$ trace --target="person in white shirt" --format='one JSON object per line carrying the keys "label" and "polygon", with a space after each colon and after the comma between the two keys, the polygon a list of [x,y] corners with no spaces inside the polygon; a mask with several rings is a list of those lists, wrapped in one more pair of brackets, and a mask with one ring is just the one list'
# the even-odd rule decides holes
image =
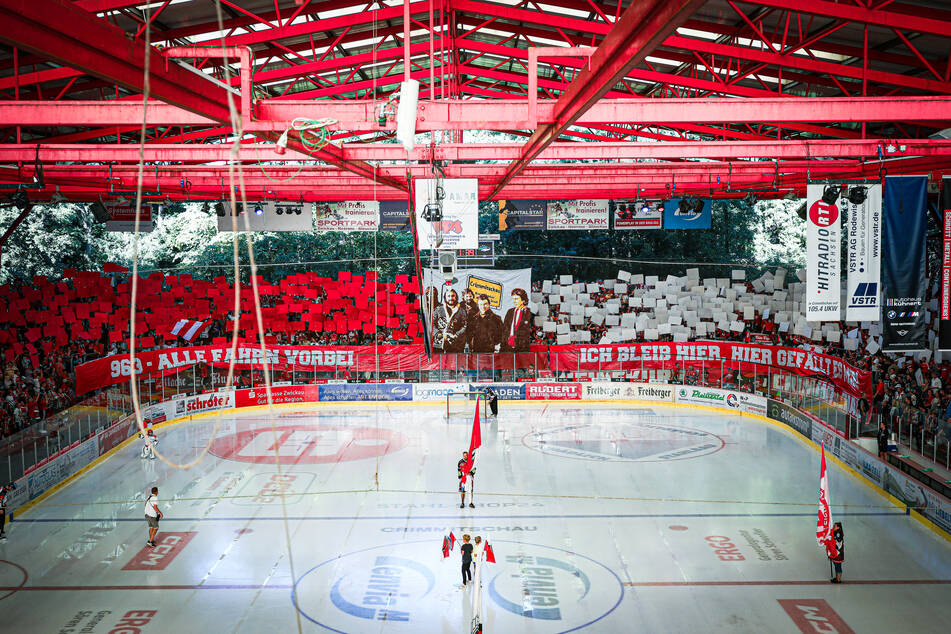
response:
{"label": "person in white shirt", "polygon": [[163,516],[157,505],[158,503],[158,487],[153,487],[150,494],[145,503],[145,516],[149,530],[149,537],[147,545],[151,547],[155,547],[155,535],[157,534],[159,526],[159,521]]}
{"label": "person in white shirt", "polygon": [[942,386],[942,382],[938,374],[936,372],[931,379],[930,387],[940,390]]}
{"label": "person in white shirt", "polygon": [[475,569],[477,567],[482,563],[482,555],[484,548],[484,544],[480,536],[476,536],[474,540],[473,565]]}

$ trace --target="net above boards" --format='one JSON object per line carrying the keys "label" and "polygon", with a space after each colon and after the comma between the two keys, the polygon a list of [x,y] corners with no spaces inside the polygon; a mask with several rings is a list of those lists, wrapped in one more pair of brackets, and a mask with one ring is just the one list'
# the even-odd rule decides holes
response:
{"label": "net above boards", "polygon": [[468,416],[469,420],[474,417],[477,406],[483,419],[487,417],[487,400],[484,393],[476,391],[459,391],[446,393],[446,418]]}

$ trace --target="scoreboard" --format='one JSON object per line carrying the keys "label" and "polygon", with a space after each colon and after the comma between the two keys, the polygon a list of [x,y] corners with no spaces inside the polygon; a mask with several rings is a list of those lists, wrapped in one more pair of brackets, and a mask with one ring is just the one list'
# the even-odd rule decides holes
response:
{"label": "scoreboard", "polygon": [[[494,259],[494,241],[486,240],[480,240],[478,249],[460,249],[456,250],[458,268],[479,268],[494,267],[495,262]],[[437,259],[438,255],[438,251],[432,251],[432,262],[431,266],[436,267],[438,264]]]}

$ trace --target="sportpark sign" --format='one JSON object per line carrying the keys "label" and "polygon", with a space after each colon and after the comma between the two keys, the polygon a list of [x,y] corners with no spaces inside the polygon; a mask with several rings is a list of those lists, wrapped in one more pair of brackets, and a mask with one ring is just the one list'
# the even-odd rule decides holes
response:
{"label": "sportpark sign", "polygon": [[855,368],[836,357],[796,348],[738,343],[698,342],[694,343],[653,343],[618,345],[533,345],[529,354],[471,355],[443,355],[429,359],[420,345],[375,346],[270,346],[265,355],[257,345],[239,346],[233,356],[228,345],[161,349],[138,352],[133,365],[127,355],[114,355],[82,364],[76,368],[76,393],[82,394],[96,389],[127,382],[132,374],[143,378],[197,365],[210,365],[225,369],[233,359],[238,370],[259,369],[265,364],[274,369],[316,372],[386,372],[485,367],[504,368],[533,366],[540,370],[567,371],[605,371],[655,369],[670,369],[676,365],[715,371],[752,369],[753,364],[826,380],[853,395],[861,397],[871,393],[871,375],[866,371]]}

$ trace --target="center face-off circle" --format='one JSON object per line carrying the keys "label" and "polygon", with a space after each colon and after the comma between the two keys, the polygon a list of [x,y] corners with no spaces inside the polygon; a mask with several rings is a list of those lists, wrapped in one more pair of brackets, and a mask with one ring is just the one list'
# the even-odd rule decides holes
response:
{"label": "center face-off circle", "polygon": [[522,438],[524,446],[549,455],[600,462],[660,462],[700,457],[721,450],[725,443],[722,438],[710,432],[662,423],[645,422],[605,423],[591,423],[571,424],[529,432]]}
{"label": "center face-off circle", "polygon": [[[469,615],[465,608],[454,608],[461,602],[471,600],[457,591],[459,568],[458,550],[445,562],[433,547],[438,538],[377,546],[333,557],[302,574],[295,584],[291,599],[304,618],[333,632],[379,631],[383,622],[386,631],[408,632],[434,631],[433,623],[445,625],[453,619],[465,620]],[[483,563],[483,615],[497,630],[510,632],[531,631],[540,634],[575,631],[592,626],[619,607],[624,594],[623,584],[617,574],[603,564],[582,554],[548,546],[498,539],[492,539],[497,563]]]}
{"label": "center face-off circle", "polygon": [[374,458],[403,448],[406,444],[406,437],[396,431],[367,427],[355,427],[328,425],[283,425],[273,429],[269,426],[244,430],[216,438],[209,448],[210,453],[221,458],[242,462],[265,464],[276,464],[276,453],[282,465],[321,464]]}

